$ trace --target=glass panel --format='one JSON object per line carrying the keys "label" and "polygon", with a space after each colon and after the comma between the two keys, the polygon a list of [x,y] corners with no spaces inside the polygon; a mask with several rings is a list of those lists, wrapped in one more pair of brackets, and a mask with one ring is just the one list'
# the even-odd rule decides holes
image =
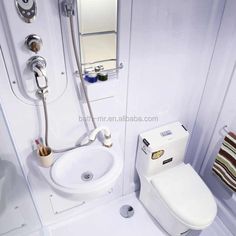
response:
{"label": "glass panel", "polygon": [[19,164],[17,158],[5,121],[2,111],[1,106],[0,107],[0,172],[0,235],[4,235],[9,232],[12,235],[19,235],[28,233],[39,229],[41,225],[38,217],[32,200],[26,182]]}
{"label": "glass panel", "polygon": [[116,34],[104,34],[102,35],[95,35],[81,36],[81,55],[83,64],[88,63],[94,63],[92,62],[107,60],[116,59]]}
{"label": "glass panel", "polygon": [[80,33],[84,34],[85,33],[103,32],[106,31],[116,31],[117,27],[117,0],[78,0],[78,11],[80,26]]}

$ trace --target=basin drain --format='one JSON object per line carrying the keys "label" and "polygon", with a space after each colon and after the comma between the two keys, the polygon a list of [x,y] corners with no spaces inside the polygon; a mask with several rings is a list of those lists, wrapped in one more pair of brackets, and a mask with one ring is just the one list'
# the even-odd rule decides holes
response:
{"label": "basin drain", "polygon": [[132,206],[128,205],[124,205],[120,208],[120,212],[121,216],[125,218],[129,218],[133,216],[134,214],[134,208]]}
{"label": "basin drain", "polygon": [[89,171],[85,171],[87,172],[82,173],[81,178],[83,181],[89,181],[93,179],[93,173]]}

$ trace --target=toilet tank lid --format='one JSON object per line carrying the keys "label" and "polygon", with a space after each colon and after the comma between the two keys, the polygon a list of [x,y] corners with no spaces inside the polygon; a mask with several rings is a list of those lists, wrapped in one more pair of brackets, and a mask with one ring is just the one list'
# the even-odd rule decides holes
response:
{"label": "toilet tank lid", "polygon": [[140,137],[148,147],[155,149],[160,147],[164,144],[166,144],[170,143],[179,139],[185,138],[186,139],[188,138],[189,134],[185,127],[179,122],[175,122],[144,132],[140,134]]}
{"label": "toilet tank lid", "polygon": [[215,217],[217,212],[217,208],[215,200],[211,192],[203,181],[200,177],[191,166],[191,165],[183,163],[179,165],[154,176],[151,180],[152,185],[158,192],[163,201],[165,202],[172,213],[177,218],[183,223],[192,229],[202,229],[206,227],[212,223]]}

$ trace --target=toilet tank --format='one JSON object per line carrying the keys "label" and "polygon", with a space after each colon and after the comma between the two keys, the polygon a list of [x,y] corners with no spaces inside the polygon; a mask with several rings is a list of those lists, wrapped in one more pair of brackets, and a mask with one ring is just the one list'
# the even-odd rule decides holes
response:
{"label": "toilet tank", "polygon": [[139,175],[151,176],[161,172],[162,171],[175,166],[183,162],[187,145],[189,134],[185,127],[179,122],[172,123],[150,130],[139,135],[138,148],[136,166]]}

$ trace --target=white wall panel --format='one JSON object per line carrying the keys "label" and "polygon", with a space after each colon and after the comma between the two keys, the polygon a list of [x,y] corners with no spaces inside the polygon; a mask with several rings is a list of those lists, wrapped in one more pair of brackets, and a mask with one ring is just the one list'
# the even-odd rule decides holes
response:
{"label": "white wall panel", "polygon": [[133,0],[132,20],[131,43],[129,82],[128,93],[128,116],[159,116],[159,122],[128,122],[126,128],[126,160],[127,164],[126,175],[130,182],[127,181],[126,190],[129,191],[130,185],[135,177],[134,168],[137,139],[139,133],[162,124],[177,120],[180,120],[191,132],[194,124],[205,82],[214,47],[215,42],[224,6],[224,1],[208,0],[175,1],[153,0],[145,1]]}
{"label": "white wall panel", "polygon": [[[0,235],[6,235],[6,233],[11,232],[11,235],[27,234],[28,233],[38,229],[41,227],[40,219],[39,219],[29,190],[16,153],[12,141],[7,125],[5,116],[2,110],[1,103],[0,105],[0,173]],[[6,79],[6,72],[3,61],[2,55],[0,50],[0,77]]]}
{"label": "white wall panel", "polygon": [[[236,219],[236,193],[234,193],[223,184],[212,172],[212,166],[218,152],[223,141],[224,137],[226,133],[222,128],[227,124],[227,129],[232,131],[236,134],[236,96],[235,92],[236,84],[236,75],[234,70],[230,86],[225,99],[221,112],[214,130],[214,132],[207,151],[202,168],[201,169],[201,174],[208,185],[211,189],[214,194],[229,212],[232,216],[231,220]],[[235,232],[236,228],[230,230]]]}
{"label": "white wall panel", "polygon": [[236,46],[235,48],[236,32],[236,15],[235,17],[236,2],[232,0],[228,0],[226,4],[217,41],[208,75],[208,77],[195,125],[187,154],[187,160],[191,162],[197,171],[199,171],[202,176],[213,192],[218,200],[218,214],[226,225],[232,232],[236,231],[235,225],[236,209],[236,202],[235,194],[225,188],[220,181],[213,176],[211,168],[216,155],[219,149],[225,133],[222,129],[225,124],[230,129],[236,132],[235,113],[236,115],[235,104],[236,99],[235,94],[236,81],[235,74]]}

